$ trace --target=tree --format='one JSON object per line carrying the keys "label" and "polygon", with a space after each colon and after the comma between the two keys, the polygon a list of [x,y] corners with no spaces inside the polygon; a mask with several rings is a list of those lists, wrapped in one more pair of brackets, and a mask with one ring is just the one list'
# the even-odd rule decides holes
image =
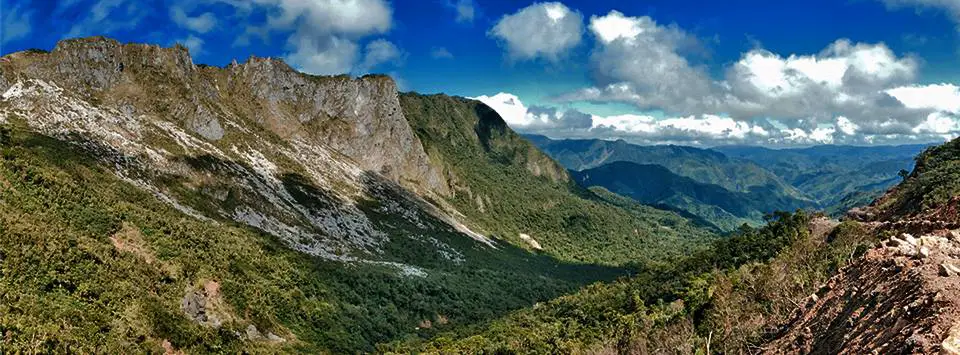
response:
{"label": "tree", "polygon": [[905,170],[906,169],[901,169],[897,174],[901,179],[906,180],[906,179],[909,175],[909,171]]}

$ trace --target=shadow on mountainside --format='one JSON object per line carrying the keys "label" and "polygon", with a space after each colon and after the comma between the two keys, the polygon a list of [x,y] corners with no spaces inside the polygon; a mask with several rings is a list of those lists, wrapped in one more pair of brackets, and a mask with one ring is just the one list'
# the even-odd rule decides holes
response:
{"label": "shadow on mountainside", "polygon": [[[426,229],[384,207],[386,199],[398,201],[401,208],[416,209],[407,193],[373,173],[363,175],[365,193],[380,199],[362,201],[358,206],[379,230],[388,233],[382,254],[370,257],[370,262],[333,262],[290,250],[281,239],[223,217],[220,211],[256,201],[229,183],[237,171],[253,171],[247,164],[206,156],[180,156],[173,160],[202,173],[197,176],[163,175],[139,167],[135,160],[99,143],[72,136],[70,143],[33,133],[18,131],[10,142],[4,142],[4,158],[10,179],[31,179],[29,186],[16,181],[15,190],[40,196],[20,205],[3,207],[9,212],[38,203],[50,205],[45,224],[37,225],[32,234],[65,223],[78,230],[73,243],[85,250],[113,250],[107,237],[119,231],[126,224],[137,226],[158,263],[128,265],[126,254],[113,252],[107,256],[66,257],[67,249],[57,252],[47,264],[28,263],[18,273],[25,292],[43,291],[30,289],[33,278],[84,270],[88,281],[71,281],[74,290],[97,288],[98,294],[71,294],[51,301],[50,307],[78,307],[91,315],[79,318],[43,317],[40,313],[15,316],[43,326],[41,319],[64,319],[74,329],[94,329],[128,321],[110,315],[124,312],[120,305],[140,302],[147,308],[134,317],[153,326],[144,331],[149,338],[168,339],[177,349],[209,350],[251,346],[240,339],[190,322],[178,307],[185,288],[203,278],[219,280],[224,298],[241,324],[253,324],[292,340],[296,349],[342,352],[375,351],[374,345],[408,337],[427,337],[494,320],[513,311],[568,293],[593,282],[630,275],[625,268],[566,263],[545,254],[533,253],[504,242],[497,242],[495,250],[458,232],[421,210],[420,219]],[[300,174],[288,173],[279,177],[285,187],[307,210],[318,211],[348,203]],[[150,181],[169,196],[217,221],[216,225],[185,216],[147,192],[115,177],[110,171],[120,164],[132,178]],[[93,339],[127,341],[122,333],[93,334],[97,331],[59,338],[60,344]],[[126,283],[99,283],[105,279],[132,280],[148,294],[124,292]],[[31,242],[54,251],[61,242],[38,235]],[[422,275],[406,275],[393,262],[421,269]],[[12,248],[1,253],[10,263],[24,256]],[[18,172],[19,160],[44,173]],[[106,294],[119,294],[114,301],[104,303]],[[462,260],[443,254],[459,252]],[[54,194],[64,201],[46,201],[50,198]]]}

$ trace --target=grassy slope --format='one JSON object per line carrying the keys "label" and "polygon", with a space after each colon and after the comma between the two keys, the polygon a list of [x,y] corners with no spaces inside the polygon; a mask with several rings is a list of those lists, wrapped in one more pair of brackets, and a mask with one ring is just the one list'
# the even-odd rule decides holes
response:
{"label": "grassy slope", "polygon": [[[192,219],[138,188],[115,177],[76,146],[25,131],[0,133],[0,301],[0,351],[17,350],[48,352],[128,352],[159,351],[163,339],[189,352],[236,352],[241,349],[271,351],[370,351],[375,343],[407,337],[423,336],[497,318],[508,312],[571,291],[587,283],[624,275],[625,270],[561,263],[549,257],[506,246],[494,252],[458,234],[440,233],[434,237],[463,251],[466,261],[461,266],[438,259],[431,253],[416,252],[434,247],[403,238],[392,238],[386,253],[423,267],[428,274],[425,278],[402,276],[392,267],[360,263],[346,264],[318,260],[286,249],[274,238],[224,220],[217,225]],[[180,301],[189,290],[199,289],[208,280],[218,282],[231,320],[218,330],[193,323],[180,310]],[[281,344],[250,342],[234,336],[251,324],[289,340]],[[380,215],[376,222],[402,229],[404,219]],[[110,237],[126,239],[136,252],[120,251],[112,245]],[[451,323],[417,331],[415,327],[423,321],[444,319]]]}
{"label": "grassy slope", "polygon": [[[888,218],[894,217],[898,218],[907,217],[930,212],[941,214],[940,219],[956,222],[960,220],[960,216],[956,211],[956,196],[960,195],[960,139],[955,139],[942,145],[930,148],[926,150],[918,156],[916,166],[910,176],[887,195],[880,199],[876,207],[880,210],[882,215]],[[940,209],[947,206],[951,203],[954,208]],[[942,211],[932,211],[938,209]]]}
{"label": "grassy slope", "polygon": [[711,343],[712,350],[727,353],[750,352],[768,336],[767,331],[788,317],[798,303],[838,269],[875,242],[854,223],[843,224],[826,235],[812,235],[807,228],[811,216],[800,214],[781,214],[760,230],[744,229],[730,239],[717,241],[713,249],[703,252],[672,268],[647,270],[634,277],[607,284],[596,284],[570,295],[515,312],[474,333],[445,333],[427,342],[395,343],[383,348],[399,352],[424,351],[447,353],[574,353],[581,352],[628,353],[701,352]]}
{"label": "grassy slope", "polygon": [[565,170],[507,127],[504,121],[492,110],[476,101],[442,95],[427,96],[406,94],[401,96],[401,103],[406,117],[424,145],[427,152],[451,179],[456,193],[448,201],[482,232],[523,246],[518,234],[525,233],[536,239],[548,253],[564,260],[608,264],[619,264],[680,256],[691,252],[712,236],[710,232],[673,213],[642,206],[627,209],[619,208],[571,182]]}

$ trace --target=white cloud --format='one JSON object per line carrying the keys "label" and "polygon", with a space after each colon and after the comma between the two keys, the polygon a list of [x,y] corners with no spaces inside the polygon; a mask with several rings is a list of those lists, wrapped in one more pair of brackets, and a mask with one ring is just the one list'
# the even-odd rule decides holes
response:
{"label": "white cloud", "polygon": [[502,92],[492,96],[483,95],[475,98],[471,98],[482,102],[496,111],[508,125],[522,131],[543,133],[567,131],[569,133],[574,133],[579,130],[586,130],[592,127],[593,123],[591,116],[575,110],[561,111],[553,108],[534,106],[526,107],[516,95]]}
{"label": "white cloud", "polygon": [[662,117],[644,114],[624,114],[604,116],[586,114],[573,109],[563,111],[556,109],[525,105],[517,95],[503,93],[491,96],[474,97],[497,111],[512,128],[521,132],[541,134],[556,138],[585,138],[622,139],[641,144],[676,144],[706,146],[737,144],[780,146],[800,146],[820,144],[891,144],[918,141],[935,141],[960,136],[960,117],[946,113],[933,113],[912,126],[890,120],[876,124],[880,129],[865,133],[861,126],[844,116],[837,116],[829,122],[819,123],[812,119],[806,119],[807,124],[791,127],[774,120],[745,121],[719,114],[704,114]]}
{"label": "white cloud", "polygon": [[0,26],[3,26],[0,30],[0,45],[22,38],[29,34],[32,30],[31,19],[33,11],[25,11],[21,8],[21,4],[5,10],[5,12],[0,20]]}
{"label": "white cloud", "polygon": [[444,47],[434,47],[433,49],[432,47],[430,54],[432,58],[437,59],[453,59],[454,55],[448,50]]}
{"label": "white cloud", "polygon": [[357,72],[366,73],[385,63],[392,63],[396,65],[401,64],[407,55],[402,51],[393,43],[384,39],[377,39],[367,44],[365,48],[365,54],[364,59],[357,67]]}
{"label": "white cloud", "polygon": [[858,125],[852,122],[844,116],[838,116],[837,119],[836,126],[839,131],[844,134],[849,136],[854,135],[860,128]]}
{"label": "white cloud", "polygon": [[833,43],[818,54],[781,56],[762,49],[750,50],[728,69],[725,81],[720,85],[726,89],[715,94],[720,104],[717,109],[742,118],[763,116],[778,118],[789,124],[798,120],[810,120],[823,123],[831,121],[838,115],[843,115],[849,120],[859,124],[890,118],[889,114],[895,115],[898,119],[905,118],[908,113],[894,107],[883,108],[886,98],[883,89],[910,82],[917,76],[918,64],[913,57],[899,57],[883,44],[856,44],[841,39]]}
{"label": "white cloud", "polygon": [[476,15],[476,6],[473,0],[456,0],[456,2],[448,2],[447,6],[453,9],[456,13],[456,22],[461,23],[473,23]]}
{"label": "white cloud", "polygon": [[604,16],[593,16],[590,20],[590,31],[597,39],[597,44],[591,55],[591,70],[596,86],[566,95],[561,99],[573,101],[579,100],[618,101],[631,103],[643,109],[658,108],[679,113],[703,112],[707,109],[693,110],[694,107],[709,108],[715,100],[711,98],[713,84],[705,70],[693,66],[679,53],[683,50],[700,46],[697,40],[674,26],[661,26],[649,17],[628,17],[616,10]]}
{"label": "white cloud", "polygon": [[512,127],[520,127],[529,125],[533,123],[535,119],[532,115],[528,115],[528,109],[520,100],[516,95],[502,92],[492,96],[483,95],[478,97],[472,97],[471,99],[477,100],[482,102],[496,111],[503,118],[506,123]]}
{"label": "white cloud", "polygon": [[881,0],[886,4],[888,8],[893,10],[908,7],[913,7],[919,10],[928,9],[939,9],[944,11],[956,21],[960,22],[960,1],[956,0]]}
{"label": "white cloud", "polygon": [[[363,38],[389,31],[392,26],[392,9],[385,0],[253,0],[249,2],[226,2],[248,13],[253,6],[264,8],[268,15],[266,22],[263,26],[252,25],[245,31],[246,37],[256,32],[266,39],[268,32],[290,33],[286,43],[290,51],[284,56],[288,62],[302,71],[314,74],[339,74],[349,72],[368,64],[366,55],[361,57],[358,52],[360,48],[357,42]],[[238,38],[237,44],[245,44],[248,38]]]}
{"label": "white cloud", "polygon": [[490,35],[500,40],[505,44],[508,56],[515,60],[531,60],[537,58],[542,58],[552,61],[556,61],[566,52],[580,43],[583,31],[583,18],[581,14],[570,9],[557,1],[547,3],[535,3],[515,13],[503,16],[490,31]]}
{"label": "white cloud", "polygon": [[332,35],[322,36],[293,35],[290,39],[289,45],[296,49],[284,57],[291,65],[305,72],[316,74],[338,74],[350,72],[357,60],[358,45],[351,40]]}
{"label": "white cloud", "polygon": [[886,92],[904,104],[907,108],[924,109],[929,109],[960,114],[960,86],[944,83],[942,84],[906,86],[889,89]]}
{"label": "white cloud", "polygon": [[925,121],[916,127],[912,128],[914,133],[920,133],[949,134],[960,131],[960,123],[956,117],[940,112],[935,112],[928,115]]}
{"label": "white cloud", "polygon": [[205,33],[211,30],[216,24],[216,19],[212,13],[206,12],[194,17],[189,16],[183,8],[179,6],[172,6],[170,9],[170,16],[172,21],[179,26],[198,33]]}
{"label": "white cloud", "polygon": [[[782,132],[785,140],[817,142],[862,142],[869,136],[875,139],[908,139],[933,111],[956,112],[960,104],[953,86],[912,88],[919,71],[920,60],[908,55],[898,55],[883,43],[857,43],[844,39],[836,40],[818,53],[782,55],[758,48],[745,52],[740,59],[727,67],[722,77],[714,79],[707,70],[687,60],[688,54],[702,48],[698,40],[675,25],[661,25],[649,17],[631,17],[612,10],[608,15],[591,17],[589,28],[596,41],[591,56],[591,74],[593,85],[555,97],[556,102],[630,103],[642,111],[657,110],[673,117],[724,117],[740,122],[775,121],[780,127],[773,130],[764,126],[774,137]],[[919,97],[912,101],[906,96]]]}

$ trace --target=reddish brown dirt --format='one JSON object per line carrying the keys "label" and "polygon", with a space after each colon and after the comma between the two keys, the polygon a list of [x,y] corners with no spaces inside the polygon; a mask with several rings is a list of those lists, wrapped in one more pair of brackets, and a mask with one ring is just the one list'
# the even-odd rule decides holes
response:
{"label": "reddish brown dirt", "polygon": [[[960,319],[960,275],[941,276],[941,264],[960,266],[960,241],[947,231],[940,230],[939,235],[927,235],[910,244],[903,236],[885,242],[883,246],[871,250],[860,260],[844,268],[815,294],[808,297],[806,302],[781,329],[780,333],[763,347],[763,352],[770,354],[796,353],[809,354],[866,354],[939,353],[952,328]],[[925,257],[920,251],[922,247],[927,252]]]}

